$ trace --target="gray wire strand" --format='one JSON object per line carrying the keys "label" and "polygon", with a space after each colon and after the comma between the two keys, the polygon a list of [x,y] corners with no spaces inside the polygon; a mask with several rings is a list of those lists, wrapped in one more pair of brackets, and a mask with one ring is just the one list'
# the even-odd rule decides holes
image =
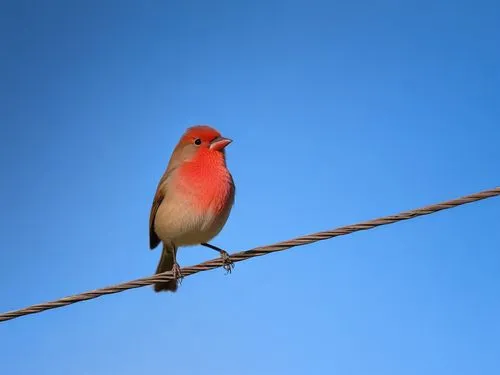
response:
{"label": "gray wire strand", "polygon": [[[250,258],[264,255],[328,239],[339,236],[350,234],[354,232],[371,229],[380,226],[411,219],[470,203],[500,195],[500,186],[489,190],[486,190],[459,198],[407,211],[394,215],[387,216],[351,225],[340,227],[332,230],[324,231],[273,244],[231,254],[229,259],[233,262],[239,262]],[[96,298],[106,295],[122,292],[129,289],[139,288],[162,281],[174,280],[173,272],[169,271],[164,273],[94,290],[48,302],[37,304],[24,308],[0,314],[0,323],[23,316],[42,312],[51,309],[58,308],[79,302]],[[216,258],[197,265],[181,268],[183,277],[189,276],[199,272],[210,270],[223,266],[225,262],[220,258]]]}

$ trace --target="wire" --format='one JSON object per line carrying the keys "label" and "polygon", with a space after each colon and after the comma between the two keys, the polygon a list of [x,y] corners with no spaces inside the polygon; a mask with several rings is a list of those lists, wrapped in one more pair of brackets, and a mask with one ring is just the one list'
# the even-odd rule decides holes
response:
{"label": "wire", "polygon": [[[484,199],[500,195],[500,186],[492,189],[483,191],[452,200],[415,209],[404,212],[334,229],[303,236],[271,245],[259,247],[249,250],[231,254],[229,259],[233,262],[239,262],[254,257],[260,256],[327,239],[377,227],[426,215]],[[38,304],[0,314],[0,322],[31,314],[39,313],[47,310],[57,308],[111,294],[122,292],[126,290],[147,286],[155,283],[174,279],[173,273],[169,271],[164,273],[94,290],[48,302]],[[220,257],[197,265],[182,268],[181,272],[184,277],[200,272],[215,269],[226,264]]]}

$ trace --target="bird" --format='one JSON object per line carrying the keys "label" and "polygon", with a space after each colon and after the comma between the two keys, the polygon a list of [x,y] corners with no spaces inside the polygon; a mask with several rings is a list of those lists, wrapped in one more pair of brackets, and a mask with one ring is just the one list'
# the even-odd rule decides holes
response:
{"label": "bird", "polygon": [[178,287],[178,279],[182,281],[182,275],[177,259],[177,251],[178,247],[201,245],[218,251],[224,262],[224,268],[230,272],[234,266],[226,251],[209,243],[224,227],[228,219],[235,200],[235,183],[226,163],[226,154],[225,149],[233,140],[223,137],[220,132],[208,125],[198,125],[187,128],[172,153],[167,167],[158,184],[151,207],[149,225],[149,243],[151,251],[162,242],[163,248],[155,274],[172,271],[175,279],[154,283],[154,292],[168,291],[175,292]]}

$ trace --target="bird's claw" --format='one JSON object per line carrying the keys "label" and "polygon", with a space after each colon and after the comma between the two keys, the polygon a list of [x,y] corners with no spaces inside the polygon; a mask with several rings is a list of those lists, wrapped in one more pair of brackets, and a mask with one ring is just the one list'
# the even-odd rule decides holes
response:
{"label": "bird's claw", "polygon": [[221,257],[223,261],[223,267],[227,274],[231,273],[235,266],[234,263],[230,258],[229,254],[226,251],[222,250],[220,252]]}
{"label": "bird's claw", "polygon": [[174,278],[178,281],[179,285],[182,283],[183,277],[179,264],[177,262],[173,264],[172,270]]}

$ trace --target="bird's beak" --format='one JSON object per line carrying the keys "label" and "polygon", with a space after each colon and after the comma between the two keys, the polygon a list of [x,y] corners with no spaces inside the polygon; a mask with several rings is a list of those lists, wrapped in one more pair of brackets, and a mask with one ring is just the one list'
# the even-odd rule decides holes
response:
{"label": "bird's beak", "polygon": [[232,142],[232,140],[227,138],[222,137],[218,137],[216,138],[210,142],[210,149],[217,151],[221,151],[222,150],[228,145]]}

